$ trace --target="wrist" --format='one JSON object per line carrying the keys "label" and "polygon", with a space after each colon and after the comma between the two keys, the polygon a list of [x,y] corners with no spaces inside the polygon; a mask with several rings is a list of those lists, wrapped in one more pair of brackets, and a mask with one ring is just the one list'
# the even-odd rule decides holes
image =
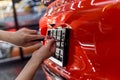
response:
{"label": "wrist", "polygon": [[12,36],[13,32],[11,32],[0,30],[0,40],[1,40],[13,43],[12,39],[13,35]]}
{"label": "wrist", "polygon": [[41,64],[43,61],[42,57],[40,57],[33,53],[31,59],[32,61],[36,63]]}

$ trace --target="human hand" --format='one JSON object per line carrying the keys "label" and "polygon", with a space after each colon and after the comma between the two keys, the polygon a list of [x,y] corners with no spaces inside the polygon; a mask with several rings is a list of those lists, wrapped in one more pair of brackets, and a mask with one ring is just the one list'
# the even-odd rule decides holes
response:
{"label": "human hand", "polygon": [[34,74],[35,76],[36,71],[39,67],[42,62],[43,61],[55,53],[56,45],[55,44],[55,40],[53,39],[48,39],[46,44],[44,45],[40,48],[38,49],[40,50],[35,51],[32,56],[32,57],[28,62],[21,72],[15,80],[33,80]]}
{"label": "human hand", "polygon": [[25,28],[23,28],[17,31],[12,33],[11,38],[14,44],[18,45],[19,46],[24,46],[24,47],[32,45],[37,43],[41,41],[33,41],[38,39],[45,38],[42,36],[38,35],[36,30],[32,30]]}
{"label": "human hand", "polygon": [[55,53],[56,49],[56,43],[55,39],[49,39],[45,42],[47,43],[40,48],[38,49],[40,50],[35,51],[32,56],[34,59],[37,59],[37,61],[43,61],[51,56]]}

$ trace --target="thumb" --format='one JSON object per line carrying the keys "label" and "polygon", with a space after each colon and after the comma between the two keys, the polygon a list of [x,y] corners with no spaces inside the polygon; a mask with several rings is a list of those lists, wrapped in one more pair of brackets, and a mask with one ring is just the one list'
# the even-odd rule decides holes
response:
{"label": "thumb", "polygon": [[52,47],[55,43],[56,42],[55,39],[48,39],[46,45],[48,48]]}

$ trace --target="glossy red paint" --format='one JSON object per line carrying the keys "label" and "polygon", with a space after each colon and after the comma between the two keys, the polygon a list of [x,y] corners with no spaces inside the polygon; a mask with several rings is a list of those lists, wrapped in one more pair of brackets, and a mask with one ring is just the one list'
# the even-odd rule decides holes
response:
{"label": "glossy red paint", "polygon": [[13,28],[14,29],[8,29],[7,31],[11,32],[15,32],[17,30]]}
{"label": "glossy red paint", "polygon": [[[52,27],[48,24],[55,24],[54,28],[60,26],[64,27],[65,25],[69,26],[70,29],[71,27],[70,38],[70,42],[69,51],[68,62],[67,66],[63,67],[61,67],[50,60],[49,59],[44,62],[44,66],[45,64],[49,70],[52,72],[63,77],[68,80],[120,80],[120,53],[120,8],[120,4],[119,0],[57,0],[50,5],[49,4],[47,11],[40,21],[40,28],[42,36],[47,34],[46,30]],[[47,75],[49,78],[48,80],[50,80],[50,77],[46,71],[45,71]]]}

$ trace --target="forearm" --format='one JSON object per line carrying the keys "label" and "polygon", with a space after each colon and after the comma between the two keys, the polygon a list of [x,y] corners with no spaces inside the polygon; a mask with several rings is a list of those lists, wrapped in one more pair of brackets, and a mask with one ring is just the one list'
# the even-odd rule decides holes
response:
{"label": "forearm", "polygon": [[42,62],[42,60],[40,59],[38,60],[34,57],[32,57],[26,65],[22,71],[15,80],[33,80],[34,74],[35,76],[36,71],[39,67]]}
{"label": "forearm", "polygon": [[14,33],[11,32],[0,30],[0,40],[6,41],[12,43],[14,42],[11,40],[13,36],[11,35]]}
{"label": "forearm", "polygon": [[25,55],[26,54],[32,53],[36,50],[40,48],[42,45],[42,43],[37,43],[37,44],[27,47],[23,47],[23,51]]}
{"label": "forearm", "polygon": [[48,42],[32,54],[32,57],[26,65],[22,71],[16,79],[17,80],[32,80],[34,75],[35,75],[36,71],[39,67],[42,62],[43,61],[48,58],[55,53],[56,49],[56,47],[55,40],[53,39],[49,40],[46,41]]}

